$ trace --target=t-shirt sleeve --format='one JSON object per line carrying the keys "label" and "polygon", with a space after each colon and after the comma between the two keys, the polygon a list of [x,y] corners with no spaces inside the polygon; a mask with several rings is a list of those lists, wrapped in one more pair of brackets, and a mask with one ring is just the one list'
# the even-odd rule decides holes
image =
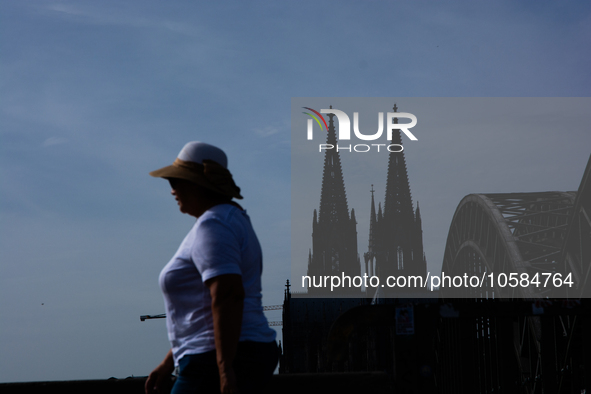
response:
{"label": "t-shirt sleeve", "polygon": [[231,228],[215,218],[209,218],[200,223],[196,229],[196,240],[191,251],[192,258],[202,277],[203,282],[220,275],[231,274],[242,274],[240,267],[241,255],[241,249],[239,240],[237,236]]}

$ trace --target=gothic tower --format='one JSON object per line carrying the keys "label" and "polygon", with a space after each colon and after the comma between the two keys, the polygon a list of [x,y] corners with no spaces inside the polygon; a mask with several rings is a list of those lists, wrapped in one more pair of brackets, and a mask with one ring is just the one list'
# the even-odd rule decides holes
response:
{"label": "gothic tower", "polygon": [[[368,252],[364,254],[367,274],[380,276],[380,283],[386,283],[387,276],[414,275],[426,276],[426,261],[423,250],[421,217],[419,206],[414,212],[404,153],[403,152],[389,152],[389,158],[383,214],[380,206],[376,215],[372,188],[369,241]],[[394,130],[391,143],[402,145],[400,130]],[[394,123],[398,123],[398,119],[394,117]],[[396,104],[393,112],[397,112]]]}
{"label": "gothic tower", "polygon": [[[377,255],[377,244],[376,239],[377,233],[375,234],[373,233],[377,231],[377,218],[375,209],[374,194],[373,184],[372,183],[371,194],[370,219],[369,239],[368,250],[364,255],[365,265],[365,273],[370,276],[376,275],[375,268],[375,262]],[[381,206],[378,214],[381,216]]]}
{"label": "gothic tower", "polygon": [[[340,159],[339,153],[337,149],[337,139],[334,124],[334,114],[328,114],[329,119],[327,143],[336,148],[326,150],[325,154],[319,211],[314,210],[312,235],[313,241],[312,251],[308,258],[308,276],[316,278],[327,275],[344,275],[352,277],[360,275],[360,264],[357,251],[357,237],[355,213],[353,209],[349,213]],[[329,295],[360,294],[360,288],[340,288],[337,294],[324,287],[308,286],[308,294]]]}

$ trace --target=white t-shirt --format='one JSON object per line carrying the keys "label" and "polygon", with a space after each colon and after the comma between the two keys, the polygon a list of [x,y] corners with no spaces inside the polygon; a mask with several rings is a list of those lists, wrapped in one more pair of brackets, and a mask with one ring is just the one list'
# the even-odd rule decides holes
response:
{"label": "white t-shirt", "polygon": [[214,333],[210,291],[203,282],[217,276],[227,274],[241,274],[245,294],[240,341],[272,342],[277,334],[269,326],[266,318],[263,313],[261,288],[262,256],[261,248],[247,213],[230,204],[221,204],[213,207],[200,216],[181,244],[177,252],[161,272],[159,279],[165,302],[168,334],[176,365],[185,354],[199,354],[215,349]]}

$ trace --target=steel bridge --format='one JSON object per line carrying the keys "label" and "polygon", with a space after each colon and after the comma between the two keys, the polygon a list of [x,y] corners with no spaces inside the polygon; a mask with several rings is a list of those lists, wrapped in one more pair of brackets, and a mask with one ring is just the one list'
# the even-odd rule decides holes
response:
{"label": "steel bridge", "polygon": [[[583,392],[591,386],[590,342],[591,324],[588,315],[557,314],[553,315],[544,314],[544,308],[560,303],[568,307],[568,302],[591,297],[591,157],[577,192],[551,192],[495,194],[471,194],[462,199],[457,208],[450,226],[442,268],[446,275],[474,275],[485,278],[483,287],[441,287],[440,292],[441,298],[472,303],[495,299],[500,308],[512,308],[516,300],[534,300],[534,310],[529,314],[516,313],[511,317],[495,317],[483,312],[482,317],[441,321],[437,336],[438,372],[438,385],[443,393],[562,393]],[[498,281],[489,284],[489,273],[506,279],[513,272],[518,284],[514,287]],[[549,282],[529,283],[530,278],[548,278]],[[574,282],[570,287],[563,282],[568,277]],[[520,283],[521,277],[529,280]]]}
{"label": "steel bridge", "polygon": [[[485,273],[492,273],[497,277],[502,273],[508,275],[515,273],[518,278],[542,278],[562,278],[566,277],[559,263],[568,228],[569,220],[572,215],[576,192],[543,192],[538,193],[482,194],[472,194],[465,197],[460,203],[454,215],[449,231],[442,269],[446,274],[453,275],[471,274],[480,277]],[[526,299],[565,296],[564,286],[555,287],[551,281],[544,286],[506,286],[500,287],[497,279],[495,287],[487,282],[481,287],[473,287],[441,288],[441,295],[445,298],[461,297]],[[543,275],[561,273],[560,277]]]}

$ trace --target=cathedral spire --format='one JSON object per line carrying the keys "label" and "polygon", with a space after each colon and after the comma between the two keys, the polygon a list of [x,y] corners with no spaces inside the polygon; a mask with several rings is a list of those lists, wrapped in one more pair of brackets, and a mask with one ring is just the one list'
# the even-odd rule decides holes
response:
{"label": "cathedral spire", "polygon": [[376,214],[374,196],[374,188],[372,183],[370,192],[371,192],[370,219],[369,239],[368,246],[368,252],[364,253],[365,265],[365,273],[372,276],[375,274],[374,269],[374,263],[376,255],[376,246],[377,242],[375,238],[376,232],[376,221],[377,223]]}
{"label": "cathedral spire", "polygon": [[[355,213],[353,209],[349,212],[338,146],[337,134],[335,128],[334,114],[326,114],[329,118],[327,133],[327,143],[335,148],[325,150],[324,163],[319,210],[314,212],[312,239],[312,253],[308,257],[308,275],[320,276],[345,274],[352,277],[360,274],[361,267],[357,250],[357,237]],[[326,288],[319,288],[308,285],[308,294],[329,294],[334,296],[336,292],[354,294],[361,293],[359,288],[346,288],[338,289],[333,292]]]}
{"label": "cathedral spire", "polygon": [[[390,152],[389,159],[386,186],[386,193],[384,203],[384,216],[395,220],[401,217],[407,218],[414,217],[413,207],[408,177],[404,153],[403,151],[400,152]],[[402,145],[400,130],[397,129],[393,131],[391,144],[395,144]],[[394,112],[397,112],[396,103],[393,108]],[[394,118],[394,123],[398,124],[398,118]]]}
{"label": "cathedral spire", "polygon": [[337,138],[334,123],[334,114],[328,114],[329,118],[329,122],[327,140],[327,144],[332,145],[335,149],[325,149],[325,155],[321,194],[320,207],[318,217],[318,222],[326,222],[337,223],[349,220],[349,216],[348,207],[339,152],[337,149]]}
{"label": "cathedral spire", "polygon": [[374,191],[373,187],[374,185],[372,183],[370,193],[371,191],[370,219],[369,242],[368,249],[369,247],[369,252],[374,252],[375,247],[375,243],[374,234],[376,223],[376,214],[374,198]]}
{"label": "cathedral spire", "polygon": [[[375,258],[374,274],[384,278],[388,276],[405,274],[426,276],[426,264],[422,242],[422,227],[419,206],[415,215],[404,154],[402,150],[389,153],[385,197],[383,211],[381,205],[378,206],[378,212],[372,229],[370,229],[370,242],[368,253],[364,254],[367,260],[371,256]],[[400,130],[396,129],[393,131],[391,144],[403,146]],[[394,104],[393,109],[394,113],[398,112],[398,106]],[[394,117],[393,123],[398,125],[398,118]],[[370,228],[373,220],[373,211],[370,220]],[[385,293],[397,291],[388,289]],[[371,239],[375,240],[372,245]]]}

